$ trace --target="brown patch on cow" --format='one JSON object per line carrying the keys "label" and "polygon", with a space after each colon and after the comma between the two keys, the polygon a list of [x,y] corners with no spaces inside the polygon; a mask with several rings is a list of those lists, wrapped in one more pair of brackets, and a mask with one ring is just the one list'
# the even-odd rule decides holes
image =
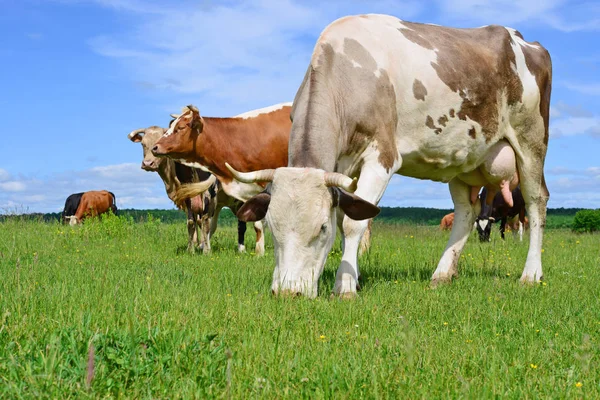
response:
{"label": "brown patch on cow", "polygon": [[508,106],[521,101],[523,89],[521,81],[513,68],[516,63],[509,32],[505,28],[495,25],[474,29],[459,29],[406,22],[402,22],[408,29],[398,29],[409,40],[427,49],[436,49],[437,60],[431,64],[443,82],[463,99],[460,110],[455,114],[462,120],[469,118],[479,123],[487,143],[498,134],[498,106],[500,94],[506,93]]}
{"label": "brown patch on cow", "polygon": [[475,127],[471,127],[468,132],[469,136],[474,139],[476,139],[476,132]]}
{"label": "brown patch on cow", "polygon": [[412,42],[417,44],[422,47],[433,51],[434,47],[429,40],[426,39],[413,30],[398,28],[398,32],[399,31],[408,39]]}
{"label": "brown patch on cow", "polygon": [[442,128],[436,127],[432,117],[428,115],[426,119],[425,125],[431,129],[435,131],[436,134],[438,134],[442,132]]}
{"label": "brown patch on cow", "polygon": [[452,118],[456,117],[455,116],[455,111],[452,107],[449,111],[449,116]]}
{"label": "brown patch on cow", "polygon": [[416,79],[415,79],[413,83],[413,91],[414,97],[418,100],[422,100],[424,101],[427,94],[427,90],[426,88],[420,80]]}
{"label": "brown patch on cow", "polygon": [[449,119],[448,118],[446,115],[444,115],[438,119],[438,124],[439,124],[445,127]]}
{"label": "brown patch on cow", "polygon": [[[328,42],[318,44],[304,81],[294,101],[294,122],[290,139],[290,155],[289,166],[321,168],[327,170],[333,170],[339,156],[362,153],[369,145],[375,144],[379,153],[378,162],[389,171],[394,166],[397,156],[396,144],[394,137],[397,121],[396,98],[394,87],[386,70],[379,69],[375,60],[366,48],[354,39],[345,39],[342,53],[336,53]],[[343,119],[336,111],[336,97],[357,99],[354,101],[345,103]],[[342,88],[339,92],[332,93],[331,87]],[[353,62],[358,63],[360,68],[354,67]],[[340,147],[340,136],[343,134]],[[379,77],[374,74],[378,71]]]}

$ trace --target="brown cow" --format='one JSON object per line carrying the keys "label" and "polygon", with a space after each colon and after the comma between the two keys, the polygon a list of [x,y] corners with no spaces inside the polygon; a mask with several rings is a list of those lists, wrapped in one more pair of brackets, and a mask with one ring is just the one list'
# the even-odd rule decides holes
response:
{"label": "brown cow", "polygon": [[105,190],[100,191],[88,191],[83,194],[75,215],[70,217],[70,225],[75,225],[80,223],[85,219],[89,217],[94,217],[106,213],[111,209],[116,214],[117,207],[116,209],[114,194]]}
{"label": "brown cow", "polygon": [[443,230],[451,230],[454,222],[454,212],[453,212],[444,216],[441,221],[440,225],[440,229]]}
{"label": "brown cow", "polygon": [[[227,194],[243,202],[264,190],[264,185],[242,183],[236,180],[225,165],[226,161],[238,171],[247,171],[283,167],[288,165],[288,144],[291,125],[290,115],[291,103],[283,103],[228,118],[201,117],[197,108],[191,105],[183,108],[182,115],[176,116],[169,129],[156,143],[152,150],[155,156],[167,156],[178,162],[189,166],[206,168],[216,176]],[[200,194],[203,189],[199,184],[183,185],[176,195],[177,201]],[[262,223],[258,220],[254,225],[257,233],[256,254],[264,255],[264,237],[262,233]],[[368,241],[362,245],[363,250],[368,247]]]}

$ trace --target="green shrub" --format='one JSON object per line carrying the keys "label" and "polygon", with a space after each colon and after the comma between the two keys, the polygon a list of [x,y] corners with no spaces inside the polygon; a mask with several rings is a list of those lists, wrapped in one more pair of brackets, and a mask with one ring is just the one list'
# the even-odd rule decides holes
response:
{"label": "green shrub", "polygon": [[580,233],[600,231],[600,209],[596,210],[581,210],[577,212],[574,218],[573,225],[573,231]]}

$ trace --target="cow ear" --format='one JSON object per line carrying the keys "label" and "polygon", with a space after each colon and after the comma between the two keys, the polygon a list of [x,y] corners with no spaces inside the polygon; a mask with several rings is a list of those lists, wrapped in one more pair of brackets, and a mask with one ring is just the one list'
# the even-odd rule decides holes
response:
{"label": "cow ear", "polygon": [[246,201],[238,211],[236,215],[239,220],[246,222],[251,222],[263,220],[266,215],[268,208],[270,202],[271,196],[268,192],[262,192]]}
{"label": "cow ear", "polygon": [[348,217],[354,220],[363,220],[372,218],[379,214],[380,210],[377,206],[361,198],[354,194],[345,191],[345,190],[335,187],[337,188],[333,188],[334,200],[334,206],[336,205],[340,207]]}
{"label": "cow ear", "polygon": [[197,130],[199,134],[200,133],[203,131],[204,121],[202,117],[198,115],[197,117],[195,114],[192,120],[192,129]]}
{"label": "cow ear", "polygon": [[133,142],[138,143],[142,141],[143,134],[141,133],[137,133],[129,138]]}

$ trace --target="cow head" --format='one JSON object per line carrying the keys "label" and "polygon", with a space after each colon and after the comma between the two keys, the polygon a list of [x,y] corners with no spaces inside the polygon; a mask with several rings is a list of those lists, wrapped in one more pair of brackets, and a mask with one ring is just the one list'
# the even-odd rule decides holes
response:
{"label": "cow head", "polygon": [[74,216],[65,216],[65,218],[70,226],[74,226],[82,222],[77,218],[77,217],[73,215]]}
{"label": "cow head", "polygon": [[317,295],[318,281],[321,275],[329,252],[334,242],[336,230],[336,207],[341,208],[348,217],[357,220],[372,218],[379,213],[379,208],[351,193],[356,189],[356,180],[339,173],[332,173],[313,168],[293,168],[289,167],[245,173],[238,172],[226,164],[236,179],[244,183],[261,182],[271,182],[265,191],[248,200],[236,214],[241,221],[256,221],[265,218],[273,236],[276,264],[273,277],[272,290],[273,294],[302,294],[312,298]]}
{"label": "cow head", "polygon": [[191,105],[184,107],[181,115],[170,115],[175,119],[172,120],[168,129],[161,138],[157,141],[152,149],[152,153],[157,156],[168,156],[175,159],[180,158],[184,158],[184,155],[192,151],[194,147],[198,145],[198,139],[203,130],[204,124],[204,120],[200,115],[198,109],[194,106]]}
{"label": "cow head", "polygon": [[495,221],[493,217],[486,218],[478,217],[475,223],[476,227],[479,237],[480,242],[488,242],[491,240],[490,235],[492,226]]}
{"label": "cow head", "polygon": [[134,130],[128,134],[128,138],[133,142],[142,144],[144,158],[141,165],[141,168],[147,171],[157,171],[164,160],[153,155],[151,150],[165,132],[163,128],[155,126],[147,128]]}

